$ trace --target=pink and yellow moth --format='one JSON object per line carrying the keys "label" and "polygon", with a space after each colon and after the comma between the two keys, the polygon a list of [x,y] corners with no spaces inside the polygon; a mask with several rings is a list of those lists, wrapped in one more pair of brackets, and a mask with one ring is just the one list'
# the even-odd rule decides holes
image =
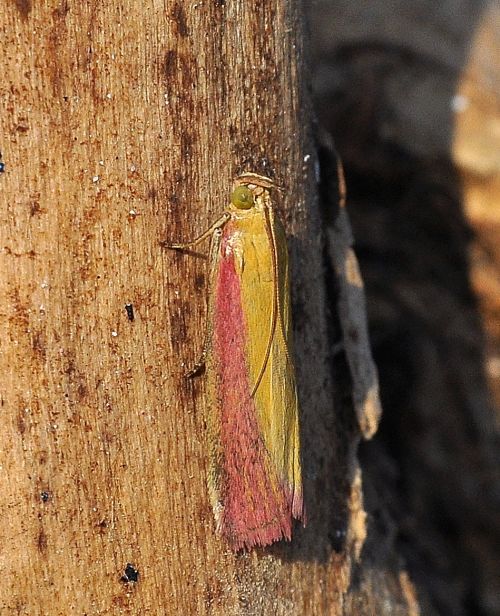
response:
{"label": "pink and yellow moth", "polygon": [[196,374],[205,364],[208,378],[208,408],[207,421],[209,456],[208,487],[218,531],[234,550],[268,545],[278,540],[291,540],[293,518],[305,521],[302,487],[298,417],[299,413],[294,367],[291,357],[292,337],[287,246],[283,227],[273,207],[270,191],[274,188],[273,180],[254,173],[243,173],[234,183],[230,204],[223,214],[207,231],[191,242],[164,245],[179,250],[188,250],[210,237],[210,272],[207,333],[202,356],[190,375]]}

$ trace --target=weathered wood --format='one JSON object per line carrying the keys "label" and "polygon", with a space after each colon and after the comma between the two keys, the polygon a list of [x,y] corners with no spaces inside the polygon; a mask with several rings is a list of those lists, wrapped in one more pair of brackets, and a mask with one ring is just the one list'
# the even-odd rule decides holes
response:
{"label": "weathered wood", "polygon": [[[173,0],[89,2],[17,0],[5,3],[0,15],[2,69],[0,131],[5,174],[1,175],[1,274],[0,376],[2,404],[0,565],[2,613],[34,614],[322,614],[341,613],[341,598],[349,586],[352,557],[358,553],[365,535],[360,478],[353,458],[358,431],[347,407],[337,422],[332,383],[321,258],[320,228],[313,170],[316,158],[310,132],[310,115],[303,81],[302,20],[292,0],[261,2],[177,2]],[[204,261],[160,251],[159,240],[189,238],[212,222],[225,206],[233,177],[242,170],[273,174],[286,191],[278,204],[289,235],[293,266],[297,366],[303,410],[302,431],[308,528],[296,530],[293,544],[234,556],[215,534],[205,483],[204,379],[186,382],[182,374],[201,348],[205,320]],[[133,304],[134,321],[124,307]]]}

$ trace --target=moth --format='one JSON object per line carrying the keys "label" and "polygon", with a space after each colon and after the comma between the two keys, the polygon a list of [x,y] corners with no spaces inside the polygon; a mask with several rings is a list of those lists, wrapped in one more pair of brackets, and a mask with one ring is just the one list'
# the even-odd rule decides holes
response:
{"label": "moth", "polygon": [[191,372],[191,377],[205,367],[208,380],[207,423],[209,462],[208,489],[218,531],[234,551],[267,545],[282,539],[291,540],[293,518],[305,522],[300,454],[299,409],[292,352],[292,332],[287,245],[284,229],[273,206],[271,192],[276,187],[271,179],[254,173],[244,173],[235,180],[229,206],[213,225],[193,241],[182,243],[164,243],[165,247],[178,250],[190,250],[210,237],[209,264],[208,320],[205,342],[200,360]]}

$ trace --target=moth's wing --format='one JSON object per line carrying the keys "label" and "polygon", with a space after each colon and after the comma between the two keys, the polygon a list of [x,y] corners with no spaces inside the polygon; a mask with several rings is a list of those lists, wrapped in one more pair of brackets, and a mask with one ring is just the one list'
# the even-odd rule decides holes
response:
{"label": "moth's wing", "polygon": [[273,293],[275,277],[272,264],[273,260],[264,217],[256,215],[230,222],[224,229],[215,282],[213,306],[213,337],[209,367],[209,397],[210,411],[208,421],[211,457],[209,477],[211,497],[219,529],[234,549],[268,544],[283,538],[290,539],[292,518],[298,494],[297,473],[293,463],[298,442],[295,427],[297,406],[284,401],[294,399],[295,392],[283,392],[284,397],[277,399],[270,389],[290,389],[290,370],[287,364],[279,361],[279,353],[283,351],[282,334],[274,339],[261,383],[253,397],[252,390],[262,366],[269,340],[270,319],[273,308]]}
{"label": "moth's wing", "polygon": [[302,481],[300,454],[299,411],[295,372],[293,361],[293,341],[288,252],[285,231],[278,217],[270,210],[269,220],[276,258],[276,272],[275,283],[277,290],[277,326],[273,341],[269,368],[271,385],[268,391],[270,408],[283,409],[282,413],[274,413],[275,420],[272,426],[271,441],[276,445],[271,450],[276,466],[281,469],[287,485],[293,494],[293,509],[294,517],[303,518]]}
{"label": "moth's wing", "polygon": [[[269,216],[255,217],[252,221],[252,228],[246,233],[243,253],[244,261],[242,270],[243,286],[243,299],[248,332],[248,348],[249,374],[253,384],[259,378],[272,333],[270,352],[260,383],[254,395],[258,419],[263,441],[268,454],[271,467],[270,471],[289,494],[294,503],[294,515],[301,518],[302,504],[302,487],[300,457],[300,441],[298,417],[299,412],[294,369],[292,358],[292,332],[287,248],[284,229],[273,211],[269,209]],[[276,328],[271,323],[273,311],[276,311]]]}

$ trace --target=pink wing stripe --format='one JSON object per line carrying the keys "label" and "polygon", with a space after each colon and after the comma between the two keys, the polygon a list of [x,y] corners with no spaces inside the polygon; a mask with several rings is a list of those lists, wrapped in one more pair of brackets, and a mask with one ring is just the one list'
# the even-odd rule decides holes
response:
{"label": "pink wing stripe", "polygon": [[224,508],[221,523],[221,530],[233,549],[249,548],[255,545],[267,545],[282,538],[291,539],[292,506],[296,515],[302,508],[301,498],[294,497],[281,483],[272,467],[260,434],[256,416],[255,401],[250,397],[249,372],[245,349],[246,331],[241,299],[240,281],[236,272],[233,254],[227,247],[227,234],[222,243],[216,287],[213,352],[217,394],[221,420],[221,434],[223,457],[221,473],[221,498]]}

